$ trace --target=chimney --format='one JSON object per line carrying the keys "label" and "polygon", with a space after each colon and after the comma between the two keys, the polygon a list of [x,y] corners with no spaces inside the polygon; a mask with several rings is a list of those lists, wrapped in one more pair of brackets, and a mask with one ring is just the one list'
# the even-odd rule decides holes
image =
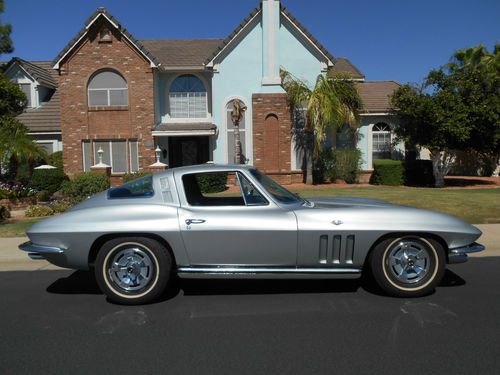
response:
{"label": "chimney", "polygon": [[281,81],[279,73],[280,67],[278,49],[278,35],[280,24],[280,0],[262,0],[262,17],[263,39],[263,70],[262,86],[281,86]]}

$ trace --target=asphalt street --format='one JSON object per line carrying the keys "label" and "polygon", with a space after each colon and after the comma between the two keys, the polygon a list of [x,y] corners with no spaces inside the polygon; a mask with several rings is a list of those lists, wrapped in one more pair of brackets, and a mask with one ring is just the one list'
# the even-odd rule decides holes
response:
{"label": "asphalt street", "polygon": [[500,374],[500,257],[472,258],[468,263],[449,266],[443,283],[432,296],[416,299],[397,299],[379,295],[366,281],[180,281],[173,287],[161,302],[147,306],[127,307],[110,304],[98,290],[89,273],[78,271],[21,271],[0,273],[0,374],[7,374],[245,374],[394,374]]}

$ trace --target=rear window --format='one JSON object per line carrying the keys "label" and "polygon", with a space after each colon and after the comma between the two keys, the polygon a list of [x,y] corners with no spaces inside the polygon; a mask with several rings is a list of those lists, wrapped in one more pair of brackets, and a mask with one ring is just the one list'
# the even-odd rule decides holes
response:
{"label": "rear window", "polygon": [[151,197],[154,195],[153,182],[153,176],[148,176],[129,182],[121,186],[114,188],[110,189],[108,193],[108,198],[112,199],[123,198],[142,198]]}

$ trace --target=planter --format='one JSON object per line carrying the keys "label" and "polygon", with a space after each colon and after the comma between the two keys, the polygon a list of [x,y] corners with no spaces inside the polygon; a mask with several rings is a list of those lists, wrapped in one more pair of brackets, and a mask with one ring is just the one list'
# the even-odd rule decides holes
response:
{"label": "planter", "polygon": [[33,197],[12,198],[4,199],[0,199],[0,205],[7,207],[10,211],[15,210],[21,210],[25,209],[30,206],[36,204],[37,200],[36,197],[32,196]]}

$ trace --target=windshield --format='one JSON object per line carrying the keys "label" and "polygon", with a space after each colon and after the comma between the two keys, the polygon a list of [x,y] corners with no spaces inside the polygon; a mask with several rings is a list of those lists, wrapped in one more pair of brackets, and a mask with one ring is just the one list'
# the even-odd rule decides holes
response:
{"label": "windshield", "polygon": [[287,204],[296,203],[301,203],[304,201],[280,185],[278,184],[270,178],[263,174],[257,170],[253,169],[249,171],[259,182],[278,202]]}

